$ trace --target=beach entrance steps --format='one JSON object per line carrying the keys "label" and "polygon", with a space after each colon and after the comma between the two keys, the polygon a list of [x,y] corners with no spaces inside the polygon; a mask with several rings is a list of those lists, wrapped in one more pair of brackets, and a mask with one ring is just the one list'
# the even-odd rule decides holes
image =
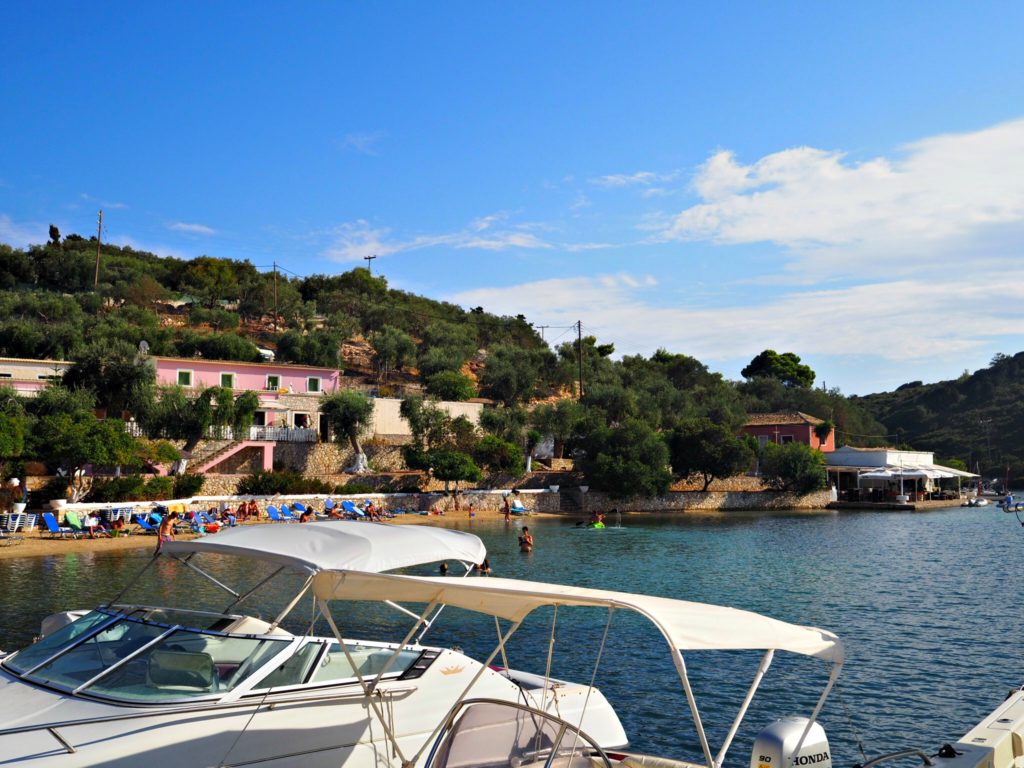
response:
{"label": "beach entrance steps", "polygon": [[257,448],[261,453],[263,471],[270,471],[273,466],[273,457],[275,443],[271,442],[248,440],[230,442],[215,452],[197,461],[191,460],[186,473],[201,474],[212,471],[220,464],[241,452],[251,448]]}

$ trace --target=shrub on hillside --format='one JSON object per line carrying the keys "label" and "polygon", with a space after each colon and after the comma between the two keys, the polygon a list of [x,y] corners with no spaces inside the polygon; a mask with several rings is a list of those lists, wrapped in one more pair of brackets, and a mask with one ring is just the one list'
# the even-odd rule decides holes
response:
{"label": "shrub on hillside", "polygon": [[479,465],[486,467],[494,471],[506,471],[516,475],[522,474],[525,470],[525,460],[522,449],[514,443],[503,440],[493,435],[485,435],[480,441],[475,449],[473,457]]}
{"label": "shrub on hillside", "polygon": [[174,476],[173,497],[179,499],[188,498],[197,495],[200,491],[203,485],[204,479],[202,475],[186,475]]}
{"label": "shrub on hillside", "polygon": [[760,463],[763,482],[770,488],[781,491],[791,491],[799,493],[809,493],[826,487],[825,464],[824,455],[819,451],[803,443],[793,442],[781,445],[769,443],[765,446]]}
{"label": "shrub on hillside", "polygon": [[441,371],[428,377],[426,384],[426,393],[441,400],[452,401],[464,401],[476,396],[476,389],[472,380],[468,377],[456,371]]}
{"label": "shrub on hillside", "polygon": [[174,477],[157,476],[147,479],[139,475],[127,475],[121,477],[95,480],[87,498],[88,502],[101,503],[114,503],[124,501],[157,501],[173,498],[175,488]]}
{"label": "shrub on hillside", "polygon": [[289,471],[275,471],[269,472],[259,471],[243,478],[239,483],[236,491],[238,495],[250,495],[261,496],[284,495],[327,494],[332,492],[332,487],[326,483],[317,479],[307,477],[299,472]]}

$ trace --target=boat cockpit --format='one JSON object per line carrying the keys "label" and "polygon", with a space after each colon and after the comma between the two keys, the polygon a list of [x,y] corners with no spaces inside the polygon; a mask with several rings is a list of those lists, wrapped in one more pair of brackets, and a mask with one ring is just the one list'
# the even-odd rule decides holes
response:
{"label": "boat cockpit", "polygon": [[2,661],[3,668],[23,680],[69,693],[136,705],[181,703],[197,700],[235,700],[247,694],[260,694],[358,682],[358,676],[375,676],[385,670],[382,680],[419,676],[426,667],[424,657],[432,654],[426,649],[402,649],[388,643],[346,642],[344,647],[335,639],[293,635],[252,616],[121,605],[98,608]]}

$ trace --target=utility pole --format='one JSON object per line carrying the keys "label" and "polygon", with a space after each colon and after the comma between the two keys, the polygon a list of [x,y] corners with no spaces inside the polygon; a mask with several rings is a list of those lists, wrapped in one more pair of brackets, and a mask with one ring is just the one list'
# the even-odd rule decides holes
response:
{"label": "utility pole", "polygon": [[278,262],[274,261],[273,264],[273,332],[278,334]]}
{"label": "utility pole", "polygon": [[552,326],[544,325],[537,325],[539,326],[535,326],[538,330],[539,328],[542,338],[542,340],[545,340],[545,336],[544,332],[546,328],[550,327]]}
{"label": "utility pole", "polygon": [[579,400],[583,400],[584,392],[583,369],[582,327],[582,322],[581,320],[577,322],[578,338],[578,360],[579,382]]}
{"label": "utility pole", "polygon": [[94,290],[98,290],[98,280],[99,276],[101,245],[103,214],[103,212],[100,208],[98,216],[97,246],[94,285]]}
{"label": "utility pole", "polygon": [[371,255],[369,256],[365,256],[362,258],[368,262],[368,272],[372,277],[372,261],[378,257],[375,255]]}

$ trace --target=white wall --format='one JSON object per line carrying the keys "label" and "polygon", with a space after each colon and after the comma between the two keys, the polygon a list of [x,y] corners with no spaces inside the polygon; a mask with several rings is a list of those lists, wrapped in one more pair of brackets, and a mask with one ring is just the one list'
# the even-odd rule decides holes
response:
{"label": "white wall", "polygon": [[[409,424],[399,415],[401,400],[392,398],[373,398],[374,410],[372,430],[372,435],[403,436],[411,436],[411,430]],[[475,403],[442,401],[436,403],[452,417],[464,416],[475,425],[479,423],[480,414],[483,408],[483,403]]]}

